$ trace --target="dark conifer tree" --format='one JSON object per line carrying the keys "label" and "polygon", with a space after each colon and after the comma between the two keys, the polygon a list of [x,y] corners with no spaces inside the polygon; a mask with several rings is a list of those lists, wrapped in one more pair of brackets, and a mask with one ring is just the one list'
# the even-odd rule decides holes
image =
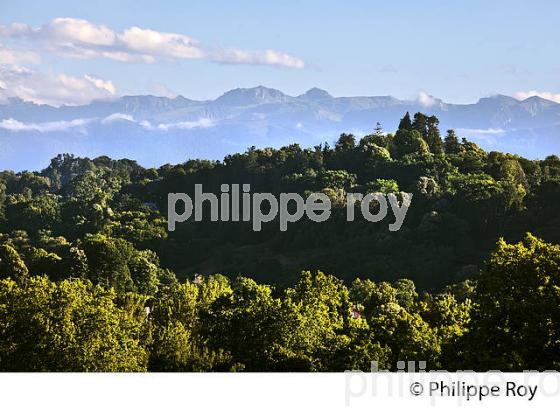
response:
{"label": "dark conifer tree", "polygon": [[406,112],[405,116],[401,119],[399,125],[398,129],[400,130],[404,130],[411,131],[412,129],[412,123],[411,121],[409,112]]}
{"label": "dark conifer tree", "polygon": [[456,154],[460,153],[461,149],[461,145],[457,136],[455,133],[455,131],[451,129],[447,131],[447,135],[444,142],[444,149],[445,153],[450,154]]}
{"label": "dark conifer tree", "polygon": [[427,130],[427,134],[425,138],[429,146],[431,152],[435,154],[441,154],[443,151],[443,141],[442,141],[439,129],[439,120],[436,116],[432,115],[426,119]]}

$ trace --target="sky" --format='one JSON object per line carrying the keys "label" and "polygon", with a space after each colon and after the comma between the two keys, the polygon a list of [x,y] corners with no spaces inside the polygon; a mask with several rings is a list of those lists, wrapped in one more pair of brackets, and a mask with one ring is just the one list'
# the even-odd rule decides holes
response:
{"label": "sky", "polygon": [[413,99],[425,93],[453,103],[472,103],[485,96],[503,94],[524,98],[535,94],[560,102],[560,1],[446,0],[398,1],[353,0],[345,1],[179,1],[52,1],[0,0],[0,100],[16,96],[35,102],[56,105],[86,103],[94,99],[111,98],[129,94],[180,95],[194,99],[214,99],[229,89],[261,85],[279,89],[290,95],[298,95],[313,87],[324,88],[334,96],[391,95],[403,99]]}

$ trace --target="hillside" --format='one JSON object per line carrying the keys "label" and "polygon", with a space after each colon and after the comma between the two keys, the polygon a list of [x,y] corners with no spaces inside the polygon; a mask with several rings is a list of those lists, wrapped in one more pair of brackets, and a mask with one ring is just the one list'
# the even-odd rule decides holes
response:
{"label": "hillside", "polygon": [[[169,268],[181,279],[200,273],[243,274],[267,283],[293,284],[301,269],[322,269],[348,281],[358,277],[388,280],[411,277],[421,289],[434,289],[476,275],[498,238],[518,241],[529,231],[552,243],[560,242],[560,222],[556,210],[559,199],[560,160],[555,155],[542,160],[529,160],[519,156],[485,151],[468,140],[460,140],[452,130],[442,139],[439,133],[437,118],[417,113],[412,119],[406,114],[395,134],[384,134],[379,130],[358,140],[352,134],[342,134],[332,149],[327,145],[305,149],[295,144],[278,149],[249,149],[245,153],[226,156],[223,161],[196,160],[153,168],[145,168],[130,160],[112,160],[106,156],[93,159],[58,156],[42,172],[4,173],[0,175],[0,208],[3,219],[0,229],[6,240],[14,241],[25,250],[28,246],[43,247],[45,242],[65,240],[49,249],[62,261],[50,267],[60,275],[66,275],[69,247],[77,246],[88,234],[102,234],[128,241],[135,247],[155,251],[163,268]],[[305,219],[290,225],[286,232],[280,232],[277,222],[266,223],[261,232],[253,232],[250,222],[192,222],[181,224],[175,232],[166,232],[167,196],[169,192],[183,192],[193,195],[194,184],[202,184],[205,192],[218,192],[223,183],[230,184],[250,183],[252,192],[296,192],[305,197],[312,192],[326,192],[333,204],[333,216],[325,223],[315,223]],[[362,219],[348,224],[345,219],[345,193],[350,192],[366,193],[379,191],[386,193],[408,192],[413,194],[413,202],[401,231],[389,232],[386,222],[374,225]]]}
{"label": "hillside", "polygon": [[[540,161],[483,149],[450,131],[441,139],[437,117],[420,114],[403,116],[394,135],[379,130],[360,139],[343,133],[332,147],[323,144],[307,150],[295,144],[276,149],[252,149],[225,157],[222,161],[198,160],[146,169],[131,160],[113,160],[106,156],[91,159],[59,154],[40,172],[0,171],[0,371],[327,371],[370,370],[372,360],[382,369],[396,370],[398,361],[424,361],[427,369],[463,369],[511,371],[557,369],[560,242],[560,159],[553,154]],[[331,219],[318,223],[303,219],[280,232],[277,219],[264,224],[261,232],[253,232],[250,222],[185,221],[172,232],[166,231],[167,197],[171,191],[193,194],[194,184],[202,184],[205,192],[218,192],[223,184],[250,184],[253,192],[325,193],[333,203]],[[401,230],[392,233],[384,222],[346,221],[345,194],[350,192],[413,193],[413,200]],[[282,98],[275,93],[262,98]]]}

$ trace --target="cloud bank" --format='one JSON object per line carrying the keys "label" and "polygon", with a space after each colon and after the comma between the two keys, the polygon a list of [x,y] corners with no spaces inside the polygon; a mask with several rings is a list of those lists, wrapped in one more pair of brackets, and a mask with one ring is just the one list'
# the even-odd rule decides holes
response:
{"label": "cloud bank", "polygon": [[108,125],[120,121],[130,122],[149,130],[155,130],[165,132],[171,130],[188,130],[202,128],[209,128],[215,125],[213,121],[207,118],[201,118],[195,121],[187,121],[167,123],[153,124],[148,121],[137,121],[131,115],[120,113],[115,113],[103,118],[82,118],[66,121],[56,121],[36,123],[18,121],[12,118],[6,119],[0,121],[0,129],[15,132],[37,132],[41,133],[58,132],[78,132],[82,134],[87,134],[87,126],[94,124]]}
{"label": "cloud bank", "polygon": [[460,134],[462,133],[472,135],[495,135],[504,134],[506,131],[502,129],[491,128],[483,129],[461,128],[457,128],[456,131]]}
{"label": "cloud bank", "polygon": [[38,123],[25,123],[11,118],[0,121],[0,129],[3,129],[14,132],[25,132],[34,131],[44,133],[49,132],[72,131],[77,131],[81,133],[86,133],[85,126],[93,120],[89,119],[77,119],[69,121],[58,121]]}
{"label": "cloud bank", "polygon": [[38,64],[40,61],[40,57],[37,53],[29,51],[18,50],[14,50],[6,47],[0,43],[0,64],[10,65],[27,64],[25,63]]}
{"label": "cloud bank", "polygon": [[39,104],[47,104],[52,106],[85,104],[97,99],[108,99],[116,96],[116,89],[111,81],[99,78],[93,75],[86,75],[78,77],[50,72],[41,72],[18,66],[0,66],[0,102],[4,102],[9,98],[16,97]]}
{"label": "cloud bank", "polygon": [[270,49],[259,51],[229,48],[215,50],[205,47],[197,40],[184,34],[163,32],[134,26],[118,32],[104,25],[99,25],[83,19],[58,17],[39,27],[35,27],[22,23],[13,23],[9,25],[0,25],[0,36],[12,39],[19,39],[37,44],[42,50],[68,57],[89,59],[94,58],[106,58],[123,62],[140,61],[150,63],[162,58],[169,59],[184,59],[203,60],[231,64],[265,65],[301,69],[306,65],[301,59],[285,53]]}

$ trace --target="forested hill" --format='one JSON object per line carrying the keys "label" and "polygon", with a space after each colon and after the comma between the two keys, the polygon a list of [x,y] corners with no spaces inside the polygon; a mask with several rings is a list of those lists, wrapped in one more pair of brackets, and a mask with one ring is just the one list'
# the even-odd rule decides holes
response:
{"label": "forested hill", "polygon": [[[182,164],[146,169],[131,160],[113,160],[107,157],[92,159],[60,155],[43,171],[17,173],[5,171],[0,174],[0,242],[10,247],[30,274],[46,274],[52,279],[84,277],[125,291],[142,289],[144,293],[156,292],[158,285],[176,276],[181,280],[196,274],[220,273],[233,277],[241,274],[265,283],[294,284],[302,269],[321,270],[348,281],[358,277],[379,280],[412,279],[420,289],[439,289],[444,285],[475,277],[500,237],[510,241],[521,240],[528,231],[549,242],[560,243],[560,218],[557,211],[560,200],[560,160],[555,154],[538,161],[496,152],[486,152],[472,142],[460,138],[451,130],[441,139],[437,118],[418,113],[412,118],[407,114],[401,121],[397,132],[388,135],[380,129],[358,140],[351,134],[342,134],[333,148],[325,144],[310,148],[292,145],[277,149],[248,149],[245,153],[227,156],[223,161],[192,160]],[[202,184],[205,191],[219,192],[220,184],[250,183],[252,192],[327,193],[333,204],[333,214],[327,222],[315,223],[304,219],[280,233],[277,222],[264,224],[262,232],[253,232],[249,223],[191,222],[180,224],[174,233],[166,230],[167,194],[171,192],[193,193],[195,183]],[[402,230],[390,233],[386,224],[373,224],[359,219],[346,223],[345,194],[349,192],[411,192],[415,195]]]}
{"label": "forested hill", "polygon": [[[487,152],[450,132],[441,140],[437,118],[416,114],[412,121],[407,113],[395,134],[385,134],[380,130],[357,141],[353,135],[343,134],[333,148],[326,145],[303,149],[295,144],[281,149],[251,149],[218,162],[199,160],[147,170],[131,160],[92,159],[57,156],[43,172],[0,172],[0,371],[341,371],[351,369],[369,370],[375,360],[381,369],[396,369],[397,361],[426,361],[428,369],[523,370],[559,369],[560,216],[560,159],[553,155],[537,162],[496,152]],[[166,230],[167,193],[175,192],[193,193],[194,183],[202,184],[205,192],[217,192],[222,183],[250,183],[253,192],[324,192],[335,206],[329,220],[320,224],[304,219],[280,233],[277,221],[265,224],[262,231],[254,233],[250,223],[184,222],[173,233]],[[402,229],[391,233],[386,223],[346,222],[345,192],[412,192],[414,197]]]}

